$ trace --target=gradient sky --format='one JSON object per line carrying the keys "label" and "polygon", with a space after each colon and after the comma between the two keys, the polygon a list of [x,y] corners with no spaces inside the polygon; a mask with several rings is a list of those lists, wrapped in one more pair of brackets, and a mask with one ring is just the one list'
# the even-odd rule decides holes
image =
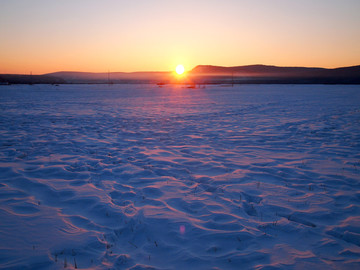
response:
{"label": "gradient sky", "polygon": [[27,73],[39,74],[63,70],[99,72],[116,71],[164,71],[173,70],[177,64],[182,63],[188,70],[199,64],[230,66],[253,64],[265,64],[285,66],[305,66],[336,67],[360,64],[360,0],[191,0],[175,1],[165,0],[32,0],[0,0],[0,73]]}

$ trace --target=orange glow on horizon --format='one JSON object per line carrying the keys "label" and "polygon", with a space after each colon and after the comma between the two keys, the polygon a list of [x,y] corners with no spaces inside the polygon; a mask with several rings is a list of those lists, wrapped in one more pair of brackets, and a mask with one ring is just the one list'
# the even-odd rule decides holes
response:
{"label": "orange glow on horizon", "polygon": [[42,74],[60,71],[106,72],[171,71],[180,63],[189,70],[198,65],[233,66],[260,64],[269,65],[335,68],[360,64],[360,37],[358,33],[360,0],[345,4],[341,1],[318,0],[288,1],[252,1],[248,0],[198,1],[120,1],[116,0],[96,1],[61,1],[19,1],[2,1],[0,6],[0,28],[0,73],[16,74]]}

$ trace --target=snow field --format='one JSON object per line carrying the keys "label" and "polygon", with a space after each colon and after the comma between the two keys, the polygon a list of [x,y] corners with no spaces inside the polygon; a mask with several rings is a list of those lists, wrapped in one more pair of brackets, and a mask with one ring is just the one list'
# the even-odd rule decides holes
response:
{"label": "snow field", "polygon": [[180,86],[128,85],[22,85],[0,86],[0,268],[7,269],[267,269],[353,269],[360,266],[360,90],[359,86],[287,85],[244,85],[232,87],[209,86],[205,89],[188,89]]}

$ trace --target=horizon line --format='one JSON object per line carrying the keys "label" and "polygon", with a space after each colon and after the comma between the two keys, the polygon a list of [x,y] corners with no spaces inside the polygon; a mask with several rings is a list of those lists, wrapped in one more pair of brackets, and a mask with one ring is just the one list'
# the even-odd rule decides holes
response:
{"label": "horizon line", "polygon": [[[109,71],[98,71],[100,72],[90,71],[68,70],[58,70],[60,71],[55,71],[44,73],[32,73],[32,71],[29,71],[29,73],[0,73],[0,74],[5,75],[31,75],[38,76],[64,72],[75,73],[84,73],[103,74],[124,73],[124,74],[141,73],[171,73],[175,72],[174,70],[164,71]],[[315,68],[331,70],[335,69],[355,67],[360,66],[360,64],[356,65],[344,66],[333,67],[329,68],[330,67],[310,66],[285,66],[265,64],[258,64],[242,65],[230,66],[226,66],[207,64],[200,64],[195,66],[191,69],[189,69],[185,72],[190,72],[196,68],[197,67],[201,66],[210,67],[233,68],[240,67],[263,66],[271,67],[290,68]]]}

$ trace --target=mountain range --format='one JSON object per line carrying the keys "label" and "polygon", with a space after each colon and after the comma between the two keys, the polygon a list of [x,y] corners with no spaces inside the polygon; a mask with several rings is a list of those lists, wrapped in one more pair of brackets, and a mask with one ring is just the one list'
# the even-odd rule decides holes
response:
{"label": "mountain range", "polygon": [[197,84],[218,84],[229,83],[233,84],[260,83],[319,84],[360,84],[360,65],[356,66],[336,68],[331,69],[325,68],[299,67],[284,67],[264,65],[254,65],[227,67],[207,65],[199,65],[179,78],[174,72],[130,72],[132,73],[120,72],[97,73],[64,71],[38,75],[0,74],[0,83],[3,84],[9,83],[13,84],[20,83],[27,83],[31,84],[40,83],[65,84],[84,83],[156,83],[161,84],[174,83]]}

